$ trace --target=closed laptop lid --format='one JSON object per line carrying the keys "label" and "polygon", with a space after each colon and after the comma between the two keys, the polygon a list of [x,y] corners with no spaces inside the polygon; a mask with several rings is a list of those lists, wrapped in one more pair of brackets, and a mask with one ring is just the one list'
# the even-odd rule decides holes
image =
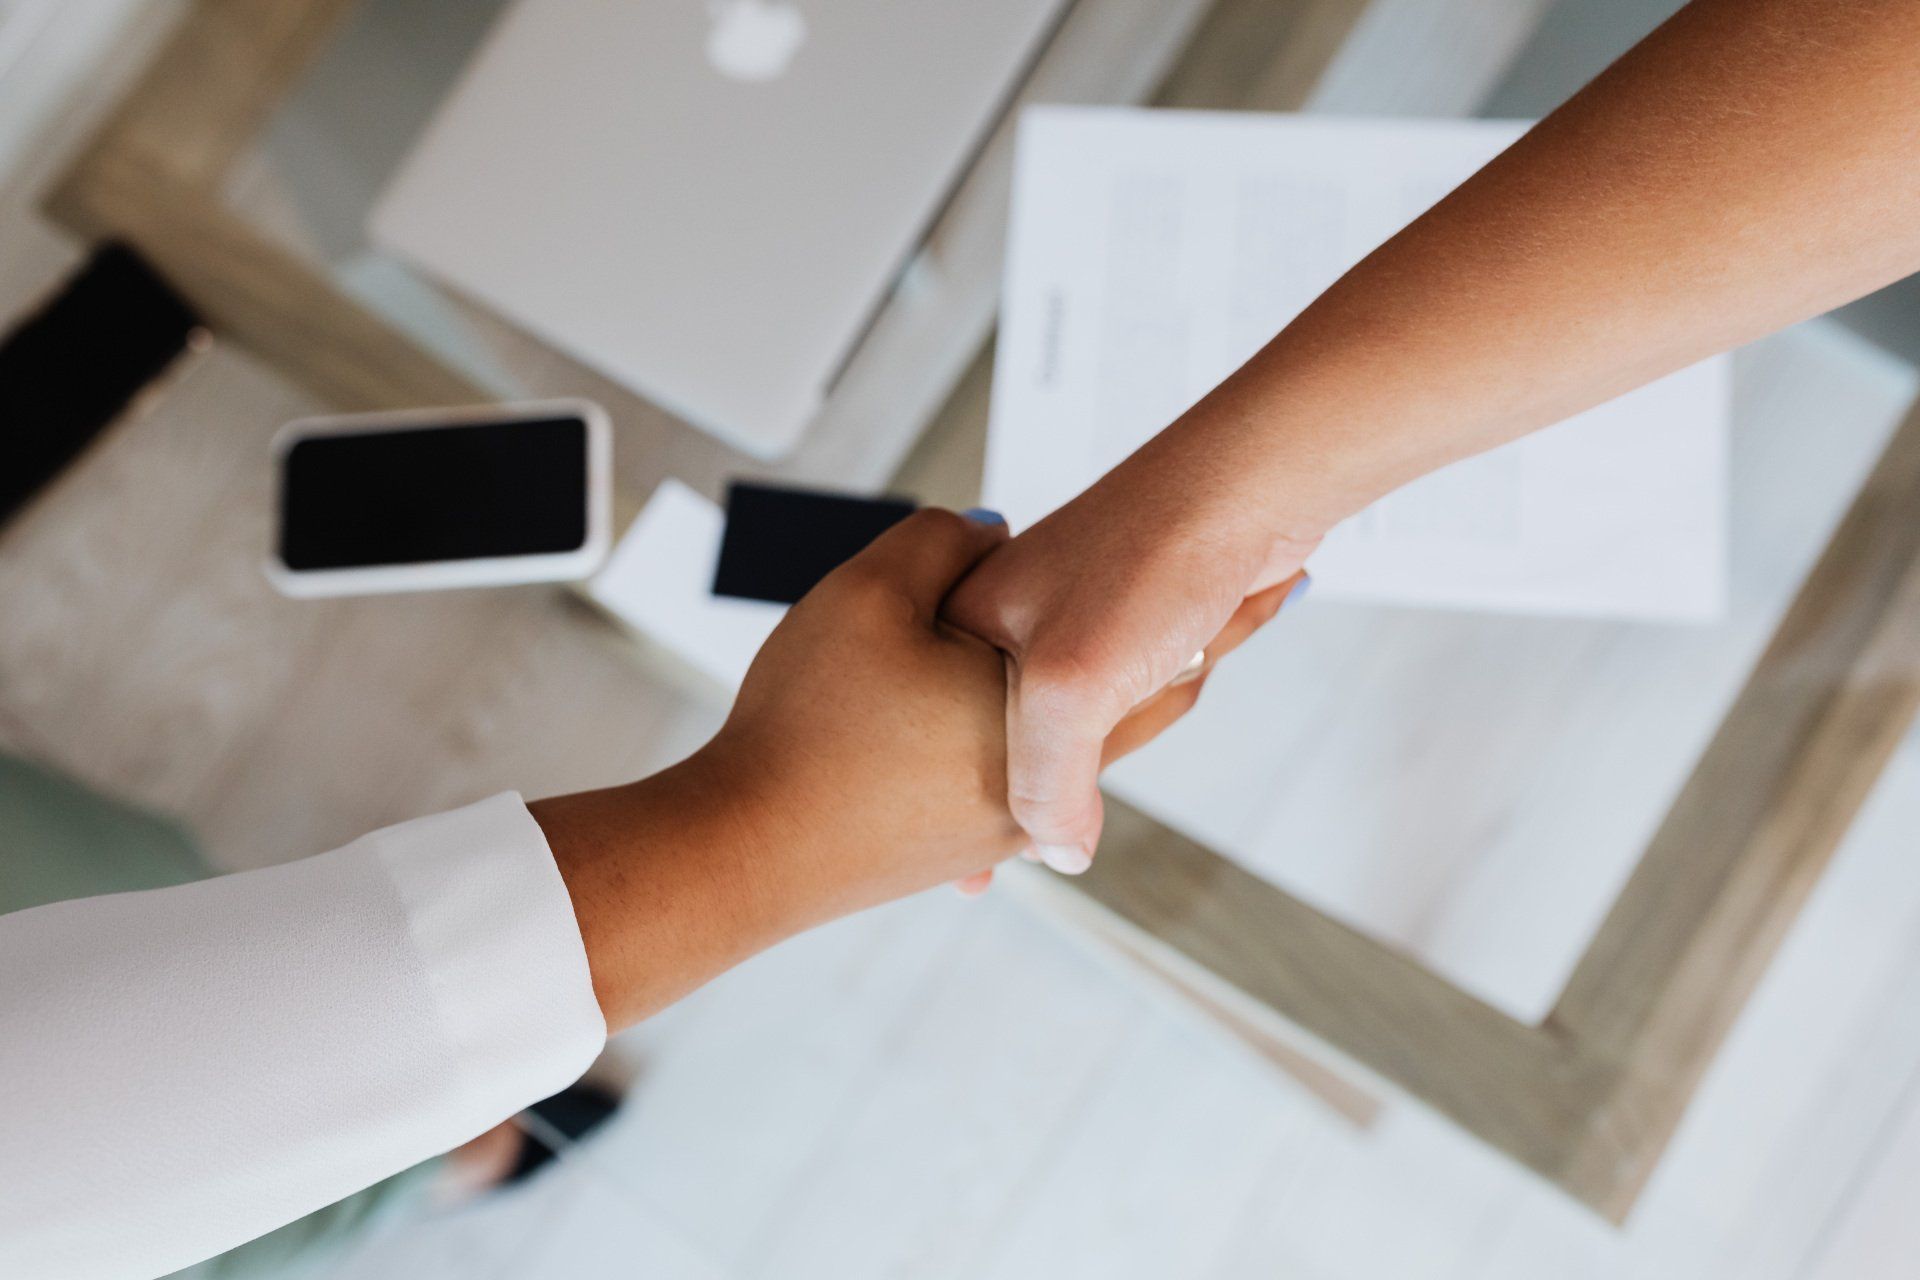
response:
{"label": "closed laptop lid", "polygon": [[375,239],[561,349],[747,451],[776,457],[796,442],[887,289],[1067,0],[518,0],[501,20],[375,210]]}

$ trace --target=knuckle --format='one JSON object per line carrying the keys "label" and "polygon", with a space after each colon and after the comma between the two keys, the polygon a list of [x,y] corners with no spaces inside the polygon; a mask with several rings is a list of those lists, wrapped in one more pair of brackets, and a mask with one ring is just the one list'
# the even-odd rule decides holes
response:
{"label": "knuckle", "polygon": [[1074,806],[1059,796],[1040,796],[1010,791],[1007,802],[1008,808],[1020,826],[1038,839],[1064,841],[1071,839],[1074,834]]}
{"label": "knuckle", "polygon": [[1096,819],[1099,809],[1098,794],[1090,780],[1082,784],[1071,770],[1013,770],[1008,779],[1007,804],[1023,822],[1030,819],[1045,831],[1065,835],[1075,833]]}
{"label": "knuckle", "polygon": [[1036,842],[1048,844],[1079,844],[1088,842],[1099,826],[1099,809],[1097,801],[1091,803],[1079,796],[1055,796],[1044,801],[1029,797],[1009,797],[1008,807],[1018,825]]}
{"label": "knuckle", "polygon": [[1026,818],[1051,817],[1059,804],[1058,795],[1042,786],[1037,786],[1030,781],[1015,779],[1009,787],[1007,798],[1008,805],[1018,817]]}

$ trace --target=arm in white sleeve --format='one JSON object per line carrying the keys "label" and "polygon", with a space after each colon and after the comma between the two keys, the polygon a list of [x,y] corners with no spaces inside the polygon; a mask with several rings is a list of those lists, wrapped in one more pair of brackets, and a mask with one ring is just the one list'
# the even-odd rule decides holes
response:
{"label": "arm in white sleeve", "polygon": [[575,1080],[601,1050],[606,1033],[571,901],[541,828],[511,792],[450,813],[392,826],[323,856],[173,888],[70,901],[0,916],[0,1276],[54,1280],[162,1275],[250,1239],[474,1136]]}

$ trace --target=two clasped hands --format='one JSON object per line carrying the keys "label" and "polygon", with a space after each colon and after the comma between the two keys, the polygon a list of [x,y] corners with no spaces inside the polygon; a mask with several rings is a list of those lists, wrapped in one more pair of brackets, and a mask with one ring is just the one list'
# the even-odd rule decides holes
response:
{"label": "two clasped hands", "polygon": [[726,967],[787,935],[844,914],[950,881],[972,892],[985,888],[996,863],[1038,843],[1040,857],[1059,870],[1078,872],[1090,865],[1100,819],[1095,779],[1101,766],[1146,744],[1193,706],[1211,667],[1273,616],[1304,578],[1288,569],[1271,585],[1255,582],[1262,565],[1236,566],[1178,620],[1144,614],[1134,624],[1158,632],[1152,656],[1090,681],[1069,680],[1055,663],[1087,660],[1045,628],[1067,585],[1027,561],[1029,542],[1052,536],[1045,524],[1016,540],[996,515],[925,510],[894,527],[797,603],[755,659],[723,730],[689,760],[636,784],[532,804],[573,898],[600,1003],[613,1028],[644,1017]]}

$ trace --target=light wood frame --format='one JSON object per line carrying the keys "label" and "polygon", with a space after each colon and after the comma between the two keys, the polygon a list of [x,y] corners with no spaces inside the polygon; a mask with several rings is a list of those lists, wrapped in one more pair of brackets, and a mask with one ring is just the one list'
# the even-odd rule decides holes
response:
{"label": "light wood frame", "polygon": [[[1418,1098],[1615,1222],[1623,1220],[1662,1153],[1702,1074],[1920,705],[1920,414],[1903,423],[1789,610],[1549,1016],[1537,1026],[1517,1022],[1380,944],[1114,800],[1100,860],[1081,880],[1048,882],[1057,905],[1266,1036],[1307,1038],[1369,1076]],[[196,0],[150,67],[51,192],[48,211],[83,237],[131,243],[186,295],[213,327],[343,410],[478,402],[485,393],[334,288],[318,269],[250,227],[219,198],[220,180],[354,0]],[[897,295],[883,312],[799,471],[883,481],[914,442],[912,426],[941,410],[900,477],[958,503],[971,498],[991,365],[990,328],[1011,142],[1005,125],[991,139],[931,233],[924,260],[942,280],[932,304]],[[1051,98],[1273,109],[1301,105],[1367,0],[1080,0],[1032,75]]]}

